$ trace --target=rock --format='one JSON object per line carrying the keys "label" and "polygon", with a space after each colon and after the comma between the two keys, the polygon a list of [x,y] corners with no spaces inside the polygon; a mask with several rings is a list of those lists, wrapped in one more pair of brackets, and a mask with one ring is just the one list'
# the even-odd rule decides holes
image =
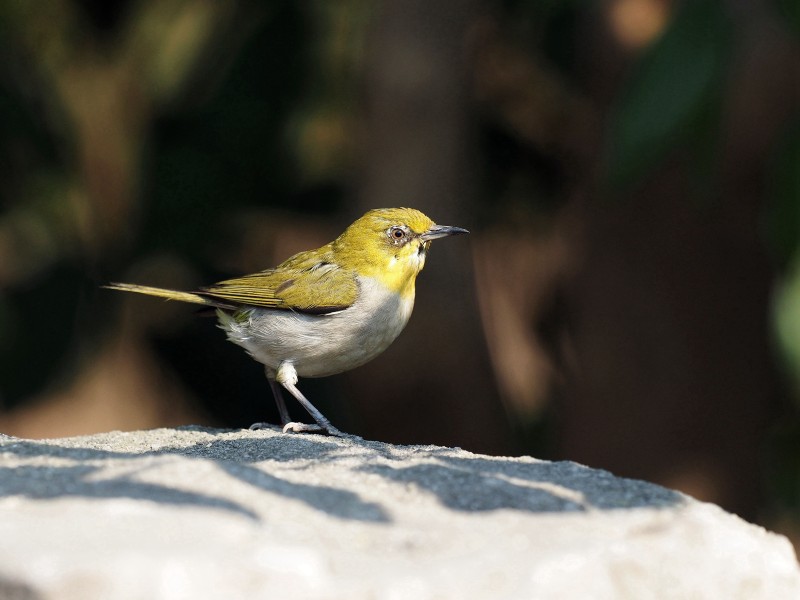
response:
{"label": "rock", "polygon": [[53,599],[265,598],[414,600],[487,598],[776,599],[800,599],[800,570],[788,540],[677,492],[571,463],[483,456],[456,449],[427,446],[395,446],[369,441],[283,434],[276,431],[227,431],[188,427],[47,440],[0,438],[0,598]]}

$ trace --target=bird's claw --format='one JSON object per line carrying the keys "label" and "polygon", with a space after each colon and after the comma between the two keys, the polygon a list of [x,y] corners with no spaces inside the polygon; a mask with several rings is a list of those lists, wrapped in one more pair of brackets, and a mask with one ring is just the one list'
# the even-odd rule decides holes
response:
{"label": "bird's claw", "polygon": [[[312,433],[332,436],[337,437],[347,437],[344,433],[331,425],[325,427],[314,424],[307,424],[299,422],[289,422],[282,426],[282,433]],[[265,422],[256,422],[249,426],[249,430],[257,431],[258,430],[270,429],[275,430],[280,426]]]}

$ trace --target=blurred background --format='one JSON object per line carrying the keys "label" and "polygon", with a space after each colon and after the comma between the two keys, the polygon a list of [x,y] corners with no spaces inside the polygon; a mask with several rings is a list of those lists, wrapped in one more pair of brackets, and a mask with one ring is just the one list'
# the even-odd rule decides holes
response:
{"label": "blurred background", "polygon": [[262,368],[191,307],[100,289],[111,280],[187,289],[275,265],[295,252],[324,244],[370,207],[412,206],[444,224],[468,227],[473,235],[436,243],[418,284],[416,311],[405,332],[385,354],[362,368],[329,379],[301,381],[301,388],[338,428],[388,442],[456,445],[475,452],[570,460],[675,487],[800,540],[800,4],[794,0],[572,0],[369,1],[50,0],[0,3],[0,432],[34,438],[190,424],[238,427],[278,418]]}

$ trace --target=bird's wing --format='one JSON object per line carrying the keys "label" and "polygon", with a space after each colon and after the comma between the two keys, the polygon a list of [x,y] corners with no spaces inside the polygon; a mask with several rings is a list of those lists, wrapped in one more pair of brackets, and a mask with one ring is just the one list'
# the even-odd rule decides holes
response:
{"label": "bird's wing", "polygon": [[288,310],[312,314],[325,314],[345,309],[354,303],[358,294],[358,287],[355,274],[321,258],[319,252],[314,253],[302,253],[294,256],[276,268],[249,275],[220,282],[199,291],[202,295],[243,305]]}

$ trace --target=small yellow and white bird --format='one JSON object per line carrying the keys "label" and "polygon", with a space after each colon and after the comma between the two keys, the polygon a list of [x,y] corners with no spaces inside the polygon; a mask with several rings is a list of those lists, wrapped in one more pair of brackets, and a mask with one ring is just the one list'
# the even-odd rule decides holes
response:
{"label": "small yellow and white bird", "polygon": [[[416,277],[423,268],[431,240],[469,231],[458,227],[437,225],[420,211],[408,208],[372,209],[352,224],[335,240],[317,249],[298,253],[274,268],[217,283],[193,292],[185,292],[124,283],[112,283],[105,287],[214,307],[221,327],[231,341],[247,350],[254,359],[263,364],[274,395],[285,432],[318,432],[341,435],[297,388],[298,377],[322,377],[339,373],[363,365],[384,351],[404,328],[413,310]],[[278,383],[290,392],[315,420],[316,426],[291,421]],[[255,423],[252,428],[266,427],[265,423]]]}

